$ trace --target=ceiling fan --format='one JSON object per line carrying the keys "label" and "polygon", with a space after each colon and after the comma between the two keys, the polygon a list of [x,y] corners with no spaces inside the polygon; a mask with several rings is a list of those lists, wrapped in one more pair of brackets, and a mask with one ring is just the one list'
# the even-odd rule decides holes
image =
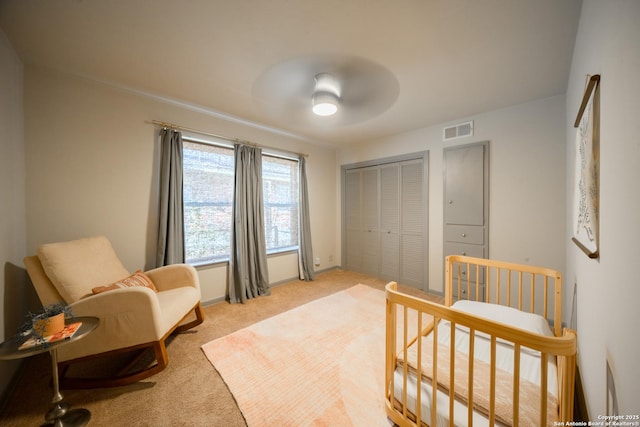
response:
{"label": "ceiling fan", "polygon": [[[252,96],[262,105],[266,106],[272,114],[298,121],[302,124],[322,127],[355,124],[372,118],[382,113],[391,107],[397,99],[399,92],[398,80],[388,69],[370,60],[359,57],[336,55],[298,57],[273,65],[258,77],[253,85]],[[336,109],[335,114],[320,116],[314,114],[312,108],[321,104],[333,104]]]}

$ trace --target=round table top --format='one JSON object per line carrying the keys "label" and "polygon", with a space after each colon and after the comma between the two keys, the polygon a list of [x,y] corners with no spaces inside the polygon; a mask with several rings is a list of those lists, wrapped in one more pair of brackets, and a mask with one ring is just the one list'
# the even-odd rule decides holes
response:
{"label": "round table top", "polygon": [[19,348],[22,343],[28,339],[28,336],[22,337],[14,337],[0,344],[0,360],[20,359],[45,352],[48,352],[58,347],[80,339],[92,332],[99,324],[100,320],[96,317],[83,316],[70,318],[65,320],[66,325],[77,322],[82,322],[82,324],[72,337],[45,344],[40,344],[26,349],[20,350]]}

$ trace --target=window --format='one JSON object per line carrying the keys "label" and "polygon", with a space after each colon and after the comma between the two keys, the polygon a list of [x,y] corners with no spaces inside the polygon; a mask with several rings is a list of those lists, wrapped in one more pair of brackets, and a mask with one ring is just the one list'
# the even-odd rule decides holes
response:
{"label": "window", "polygon": [[290,159],[271,156],[262,154],[262,164],[265,232],[267,252],[275,252],[297,248],[298,244],[299,214],[298,169],[298,161]]}
{"label": "window", "polygon": [[[189,138],[183,138],[183,178],[185,253],[186,262],[193,264],[213,263],[228,260],[230,255],[235,166],[233,147],[219,146]],[[262,160],[265,232],[267,252],[272,253],[295,249],[298,245],[298,161],[263,153]]]}
{"label": "window", "polygon": [[231,230],[232,220],[232,207],[234,180],[234,152],[232,148],[223,147],[183,140],[183,178],[185,254],[186,261],[193,264],[228,260],[230,253]]}

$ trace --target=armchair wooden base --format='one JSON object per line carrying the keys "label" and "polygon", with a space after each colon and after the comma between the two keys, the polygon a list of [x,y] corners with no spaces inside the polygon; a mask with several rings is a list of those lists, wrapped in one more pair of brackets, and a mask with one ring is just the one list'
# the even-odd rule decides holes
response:
{"label": "armchair wooden base", "polygon": [[[60,388],[67,389],[80,389],[114,387],[128,385],[147,378],[165,369],[168,364],[168,358],[166,346],[166,341],[172,334],[184,332],[204,322],[204,315],[201,304],[198,302],[194,308],[164,336],[160,340],[79,358],[58,363]],[[135,351],[139,350],[138,355],[114,376],[93,378],[73,377],[66,377],[66,373],[72,364],[89,360]],[[156,363],[134,372],[130,372],[146,354],[148,350],[152,350]],[[191,313],[195,313],[195,319],[184,324],[185,319],[189,317]]]}

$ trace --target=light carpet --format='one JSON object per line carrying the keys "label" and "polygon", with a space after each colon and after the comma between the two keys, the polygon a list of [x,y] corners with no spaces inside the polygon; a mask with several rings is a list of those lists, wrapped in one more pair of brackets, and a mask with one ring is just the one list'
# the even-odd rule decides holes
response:
{"label": "light carpet", "polygon": [[384,407],[385,293],[364,285],[357,285],[348,289],[300,306],[203,345],[202,350],[227,384],[249,426],[388,426],[393,424],[387,418]]}

